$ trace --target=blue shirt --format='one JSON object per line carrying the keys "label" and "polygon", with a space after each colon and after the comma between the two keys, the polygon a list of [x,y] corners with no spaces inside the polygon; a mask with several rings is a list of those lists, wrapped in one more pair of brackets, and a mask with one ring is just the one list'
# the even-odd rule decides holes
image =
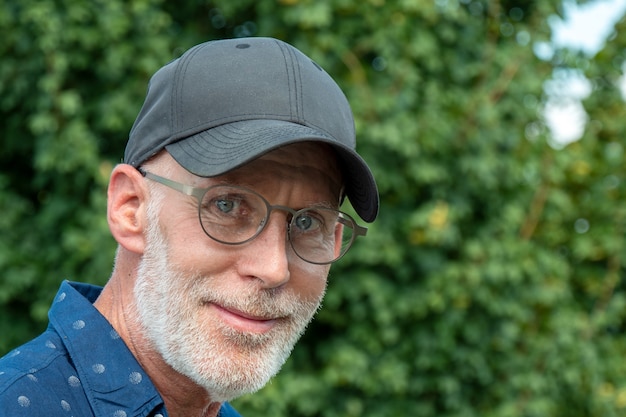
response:
{"label": "blue shirt", "polygon": [[[86,284],[63,282],[48,314],[50,323],[45,333],[0,358],[0,417],[40,416],[53,417],[164,417],[168,415],[162,398],[149,378],[118,334],[92,304],[101,292],[102,288]],[[225,402],[220,409],[219,417],[239,417],[238,413]]]}

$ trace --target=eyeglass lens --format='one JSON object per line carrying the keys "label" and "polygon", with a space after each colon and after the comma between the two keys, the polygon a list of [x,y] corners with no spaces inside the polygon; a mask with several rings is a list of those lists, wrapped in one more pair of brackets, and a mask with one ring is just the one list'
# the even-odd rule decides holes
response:
{"label": "eyeglass lens", "polygon": [[281,206],[272,206],[259,195],[247,189],[231,186],[216,186],[206,190],[201,200],[199,210],[200,221],[205,233],[215,240],[227,244],[240,244],[251,240],[261,233],[268,221],[271,211],[275,209],[287,211],[290,217],[289,228],[289,241],[295,253],[307,262],[323,264],[329,263],[341,257],[349,248],[354,238],[353,219],[335,209],[323,207],[308,208],[297,211]]}

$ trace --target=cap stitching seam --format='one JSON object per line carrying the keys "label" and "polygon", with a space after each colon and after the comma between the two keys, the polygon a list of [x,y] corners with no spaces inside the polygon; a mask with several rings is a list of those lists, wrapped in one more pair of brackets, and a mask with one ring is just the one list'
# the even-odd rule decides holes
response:
{"label": "cap stitching seam", "polygon": [[292,56],[294,60],[294,67],[297,77],[298,82],[296,85],[297,104],[297,108],[299,112],[299,116],[302,120],[306,120],[304,108],[303,80],[300,66],[295,56],[295,51],[291,51]]}
{"label": "cap stitching seam", "polygon": [[181,61],[177,67],[177,74],[179,74],[179,68],[182,73],[182,76],[176,77],[173,89],[173,96],[171,99],[175,106],[172,106],[171,122],[176,126],[171,126],[170,137],[176,137],[180,129],[184,125],[179,118],[176,110],[183,107],[183,96],[178,92],[182,90],[182,86],[187,76],[187,69],[193,59],[202,49],[206,48],[210,44],[206,44],[201,47],[196,48],[195,51],[181,57]]}
{"label": "cap stitching seam", "polygon": [[274,41],[278,47],[283,57],[283,62],[285,69],[285,73],[287,77],[287,84],[288,92],[289,106],[290,112],[289,116],[292,120],[294,117],[292,109],[293,109],[292,101],[293,103],[292,90],[292,75],[289,68],[287,55],[286,50],[282,44],[276,41]]}

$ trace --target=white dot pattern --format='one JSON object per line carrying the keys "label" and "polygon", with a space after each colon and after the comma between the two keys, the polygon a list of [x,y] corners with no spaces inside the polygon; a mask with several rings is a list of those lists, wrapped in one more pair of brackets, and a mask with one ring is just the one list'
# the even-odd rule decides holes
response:
{"label": "white dot pattern", "polygon": [[132,372],[129,376],[129,382],[135,385],[140,384],[143,378],[142,375],[138,372]]}
{"label": "white dot pattern", "polygon": [[92,370],[97,374],[102,374],[104,373],[106,369],[104,365],[102,364],[97,363],[92,366]]}
{"label": "white dot pattern", "polygon": [[69,403],[67,401],[63,400],[61,402],[61,407],[64,411],[68,412],[71,411],[71,407]]}
{"label": "white dot pattern", "polygon": [[25,396],[21,395],[23,396],[19,396],[17,400],[19,405],[22,407],[26,408],[30,406],[31,404],[31,402],[29,398]]}
{"label": "white dot pattern", "polygon": [[72,327],[76,330],[80,330],[84,328],[85,326],[85,322],[82,320],[76,320],[72,325]]}
{"label": "white dot pattern", "polygon": [[80,386],[81,385],[80,382],[79,378],[73,375],[68,378],[68,383],[71,387],[76,388]]}
{"label": "white dot pattern", "polygon": [[[59,292],[50,310],[51,326],[44,334],[0,359],[0,395],[9,399],[9,416],[54,415],[89,417],[92,413],[88,398],[94,393],[102,398],[104,404],[111,399],[99,412],[98,416],[117,417],[129,417],[135,415],[136,411],[150,402],[156,407],[148,414],[157,417],[164,417],[164,405],[158,393],[116,331],[95,310],[91,304],[80,306],[75,290],[71,288],[66,292]],[[17,382],[2,385],[8,380]],[[4,409],[0,413],[1,417],[5,416]],[[93,290],[89,296],[93,298]],[[61,374],[63,379],[58,379]]]}

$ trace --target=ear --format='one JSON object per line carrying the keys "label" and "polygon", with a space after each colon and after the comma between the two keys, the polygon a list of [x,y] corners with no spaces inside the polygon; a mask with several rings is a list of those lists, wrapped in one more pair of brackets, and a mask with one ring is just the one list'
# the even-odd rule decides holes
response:
{"label": "ear", "polygon": [[130,252],[142,254],[145,247],[144,231],[147,223],[146,218],[146,208],[148,193],[144,178],[138,170],[127,164],[120,164],[113,169],[110,179],[108,190],[107,219],[111,233],[118,243]]}

